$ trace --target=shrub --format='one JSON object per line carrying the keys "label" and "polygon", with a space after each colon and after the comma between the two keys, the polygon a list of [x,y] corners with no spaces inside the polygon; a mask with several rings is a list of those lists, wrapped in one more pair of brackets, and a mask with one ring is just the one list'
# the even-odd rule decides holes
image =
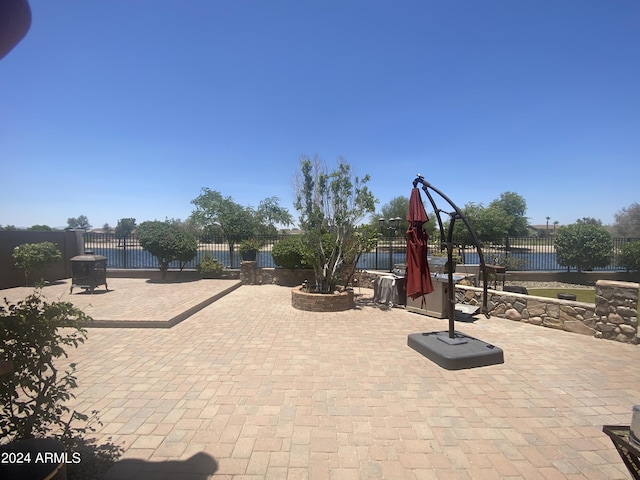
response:
{"label": "shrub", "polygon": [[622,266],[631,271],[640,271],[640,241],[635,241],[624,244],[621,250],[621,260]]}
{"label": "shrub", "polygon": [[58,359],[67,356],[66,347],[76,347],[86,339],[86,332],[79,323],[92,320],[69,302],[46,303],[41,296],[39,288],[34,293],[16,304],[11,304],[5,298],[4,305],[0,305],[0,349],[3,358],[10,362],[13,372],[0,376],[0,436],[2,443],[47,436],[56,438],[63,444],[67,452],[76,452],[81,455],[81,463],[67,465],[68,478],[83,480],[101,478],[124,451],[122,447],[112,443],[110,438],[99,443],[95,438],[86,438],[85,433],[96,431],[92,424],[102,425],[97,416],[98,411],[92,411],[90,416],[69,409],[64,402],[76,396],[70,391],[76,387],[75,364],[70,364],[63,373],[56,366]]}
{"label": "shrub", "polygon": [[87,333],[79,324],[92,319],[68,302],[46,303],[37,288],[35,292],[16,304],[11,303],[5,299],[5,305],[0,307],[0,348],[5,360],[12,363],[13,373],[0,376],[0,398],[2,405],[0,412],[0,437],[9,441],[39,437],[49,434],[53,431],[69,436],[75,431],[69,426],[74,419],[87,420],[87,416],[71,411],[63,402],[75,397],[70,390],[76,387],[75,367],[73,363],[63,372],[58,369],[57,359],[67,356],[65,347],[76,347],[86,339]]}
{"label": "shrub", "polygon": [[311,268],[309,264],[305,261],[305,255],[303,251],[303,245],[300,237],[296,235],[291,235],[279,241],[273,245],[271,253],[275,264],[284,268],[290,269],[299,268]]}
{"label": "shrub", "polygon": [[188,227],[176,221],[150,221],[141,223],[138,228],[137,235],[142,248],[148,251],[157,258],[162,276],[164,280],[170,263],[178,260],[181,264],[181,271],[185,263],[193,259],[197,255],[198,241],[195,235],[191,233]]}
{"label": "shrub", "polygon": [[40,243],[26,243],[15,247],[13,253],[13,258],[17,267],[21,268],[24,271],[26,284],[28,285],[31,275],[34,271],[38,271],[49,266],[53,265],[62,259],[62,254],[54,244],[50,242],[42,242]]}
{"label": "shrub", "polygon": [[218,260],[218,259],[206,253],[202,258],[200,262],[197,266],[198,271],[202,276],[211,277],[217,277],[221,275],[224,267]]}
{"label": "shrub", "polygon": [[558,264],[567,267],[576,267],[579,272],[599,267],[605,267],[610,264],[613,245],[611,235],[604,227],[584,221],[579,221],[573,224],[559,228],[554,240]]}
{"label": "shrub", "polygon": [[239,246],[240,253],[255,252],[259,251],[263,247],[263,243],[256,239],[248,239],[241,242]]}

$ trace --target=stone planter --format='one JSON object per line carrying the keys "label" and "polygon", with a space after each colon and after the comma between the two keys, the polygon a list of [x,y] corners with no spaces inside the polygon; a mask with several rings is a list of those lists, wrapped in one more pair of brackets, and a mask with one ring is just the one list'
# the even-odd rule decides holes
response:
{"label": "stone planter", "polygon": [[309,293],[302,290],[300,285],[292,289],[292,306],[297,309],[306,311],[325,312],[331,312],[348,310],[355,307],[354,296],[354,292],[350,290],[343,292],[328,294],[323,294]]}

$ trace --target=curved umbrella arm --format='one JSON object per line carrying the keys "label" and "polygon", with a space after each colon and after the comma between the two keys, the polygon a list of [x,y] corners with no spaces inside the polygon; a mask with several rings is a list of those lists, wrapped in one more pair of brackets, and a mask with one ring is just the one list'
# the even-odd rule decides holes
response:
{"label": "curved umbrella arm", "polygon": [[[483,294],[482,311],[488,319],[490,315],[488,311],[487,302],[488,293],[486,265],[477,235],[462,211],[443,193],[424,179],[419,173],[413,183],[415,189],[419,183],[422,187],[434,210],[439,226],[441,241],[446,245],[449,265],[449,291],[453,292],[452,265],[452,254],[453,246],[452,241],[453,229],[453,225],[456,218],[462,220],[470,234],[475,245],[479,258],[482,275],[483,285]],[[433,190],[453,208],[455,213],[451,213],[451,220],[446,242],[444,241],[445,237],[444,229],[440,214],[443,210],[439,209],[428,189]],[[449,311],[450,321],[453,317],[453,305],[450,305]]]}

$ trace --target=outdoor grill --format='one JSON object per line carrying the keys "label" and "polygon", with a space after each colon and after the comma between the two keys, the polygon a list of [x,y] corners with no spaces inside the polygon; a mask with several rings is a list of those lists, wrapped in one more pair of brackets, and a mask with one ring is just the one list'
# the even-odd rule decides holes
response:
{"label": "outdoor grill", "polygon": [[[437,257],[429,256],[427,259],[434,291],[430,294],[414,299],[408,297],[406,306],[408,310],[413,312],[428,315],[437,318],[447,318],[449,301],[448,296],[449,287],[448,282],[448,273],[449,263],[447,257]],[[453,273],[453,280],[455,284],[467,276]]]}
{"label": "outdoor grill", "polygon": [[79,287],[85,290],[90,290],[92,294],[95,288],[100,285],[104,285],[108,292],[108,287],[106,277],[106,271],[107,257],[100,255],[96,255],[88,252],[84,254],[76,256],[70,259],[72,267],[72,276],[71,294],[74,287]]}

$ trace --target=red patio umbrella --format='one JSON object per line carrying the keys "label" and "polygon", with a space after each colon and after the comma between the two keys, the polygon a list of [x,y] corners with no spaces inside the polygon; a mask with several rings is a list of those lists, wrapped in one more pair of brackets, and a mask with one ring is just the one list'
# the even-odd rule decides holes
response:
{"label": "red patio umbrella", "polygon": [[423,224],[427,222],[428,218],[422,202],[420,192],[418,188],[413,188],[411,192],[407,217],[409,224],[407,232],[406,267],[406,294],[413,299],[426,295],[434,291],[427,261],[428,235],[423,229]]}

